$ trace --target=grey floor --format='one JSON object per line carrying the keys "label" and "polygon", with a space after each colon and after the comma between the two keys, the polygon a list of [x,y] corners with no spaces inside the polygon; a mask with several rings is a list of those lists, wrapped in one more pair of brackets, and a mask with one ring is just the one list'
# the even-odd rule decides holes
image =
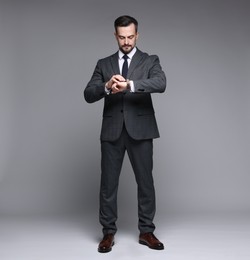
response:
{"label": "grey floor", "polygon": [[123,223],[121,230],[116,234],[116,243],[111,253],[105,254],[101,254],[97,252],[97,247],[100,237],[100,232],[98,222],[94,228],[96,218],[77,217],[65,218],[38,218],[4,217],[0,218],[0,260],[56,260],[109,259],[151,259],[155,260],[159,259],[184,260],[250,260],[250,219],[248,215],[234,216],[222,215],[224,216],[209,216],[169,217],[168,220],[164,219],[158,219],[158,227],[156,234],[165,244],[165,251],[157,251],[151,250],[137,242],[137,231],[130,227],[126,228],[126,223]]}

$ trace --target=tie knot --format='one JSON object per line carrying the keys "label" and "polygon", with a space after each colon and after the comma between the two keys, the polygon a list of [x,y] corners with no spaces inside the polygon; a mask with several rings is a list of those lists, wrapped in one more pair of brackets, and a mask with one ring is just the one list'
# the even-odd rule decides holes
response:
{"label": "tie knot", "polygon": [[129,58],[128,55],[125,54],[123,57],[124,60],[127,60]]}

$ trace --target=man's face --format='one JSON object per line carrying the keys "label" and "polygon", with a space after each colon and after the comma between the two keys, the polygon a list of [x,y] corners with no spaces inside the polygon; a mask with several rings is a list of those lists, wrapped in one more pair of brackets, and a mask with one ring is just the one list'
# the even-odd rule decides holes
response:
{"label": "man's face", "polygon": [[138,39],[138,34],[136,31],[135,26],[133,23],[128,26],[124,27],[117,27],[117,31],[115,32],[115,36],[117,40],[119,48],[124,54],[128,54],[134,48],[136,44],[136,40]]}

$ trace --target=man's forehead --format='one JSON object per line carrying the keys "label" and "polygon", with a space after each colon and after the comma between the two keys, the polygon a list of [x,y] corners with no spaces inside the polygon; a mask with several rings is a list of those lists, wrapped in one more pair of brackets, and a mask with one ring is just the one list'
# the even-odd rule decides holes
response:
{"label": "man's forehead", "polygon": [[117,34],[120,35],[126,35],[130,34],[131,35],[136,34],[135,26],[136,25],[132,24],[128,26],[117,27]]}

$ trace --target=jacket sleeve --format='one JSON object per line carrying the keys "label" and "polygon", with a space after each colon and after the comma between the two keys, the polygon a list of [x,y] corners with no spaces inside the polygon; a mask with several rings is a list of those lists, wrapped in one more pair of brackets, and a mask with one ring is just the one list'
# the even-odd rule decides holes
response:
{"label": "jacket sleeve", "polygon": [[107,95],[107,94],[105,91],[105,83],[103,78],[103,74],[101,68],[101,63],[102,62],[98,61],[92,76],[86,87],[84,91],[84,96],[85,100],[89,103],[92,103],[97,101],[101,99]]}
{"label": "jacket sleeve", "polygon": [[135,93],[161,93],[165,91],[166,87],[166,78],[165,74],[162,69],[160,64],[159,57],[156,55],[150,55],[147,62],[148,71],[147,78],[139,80],[133,80],[134,84]]}

